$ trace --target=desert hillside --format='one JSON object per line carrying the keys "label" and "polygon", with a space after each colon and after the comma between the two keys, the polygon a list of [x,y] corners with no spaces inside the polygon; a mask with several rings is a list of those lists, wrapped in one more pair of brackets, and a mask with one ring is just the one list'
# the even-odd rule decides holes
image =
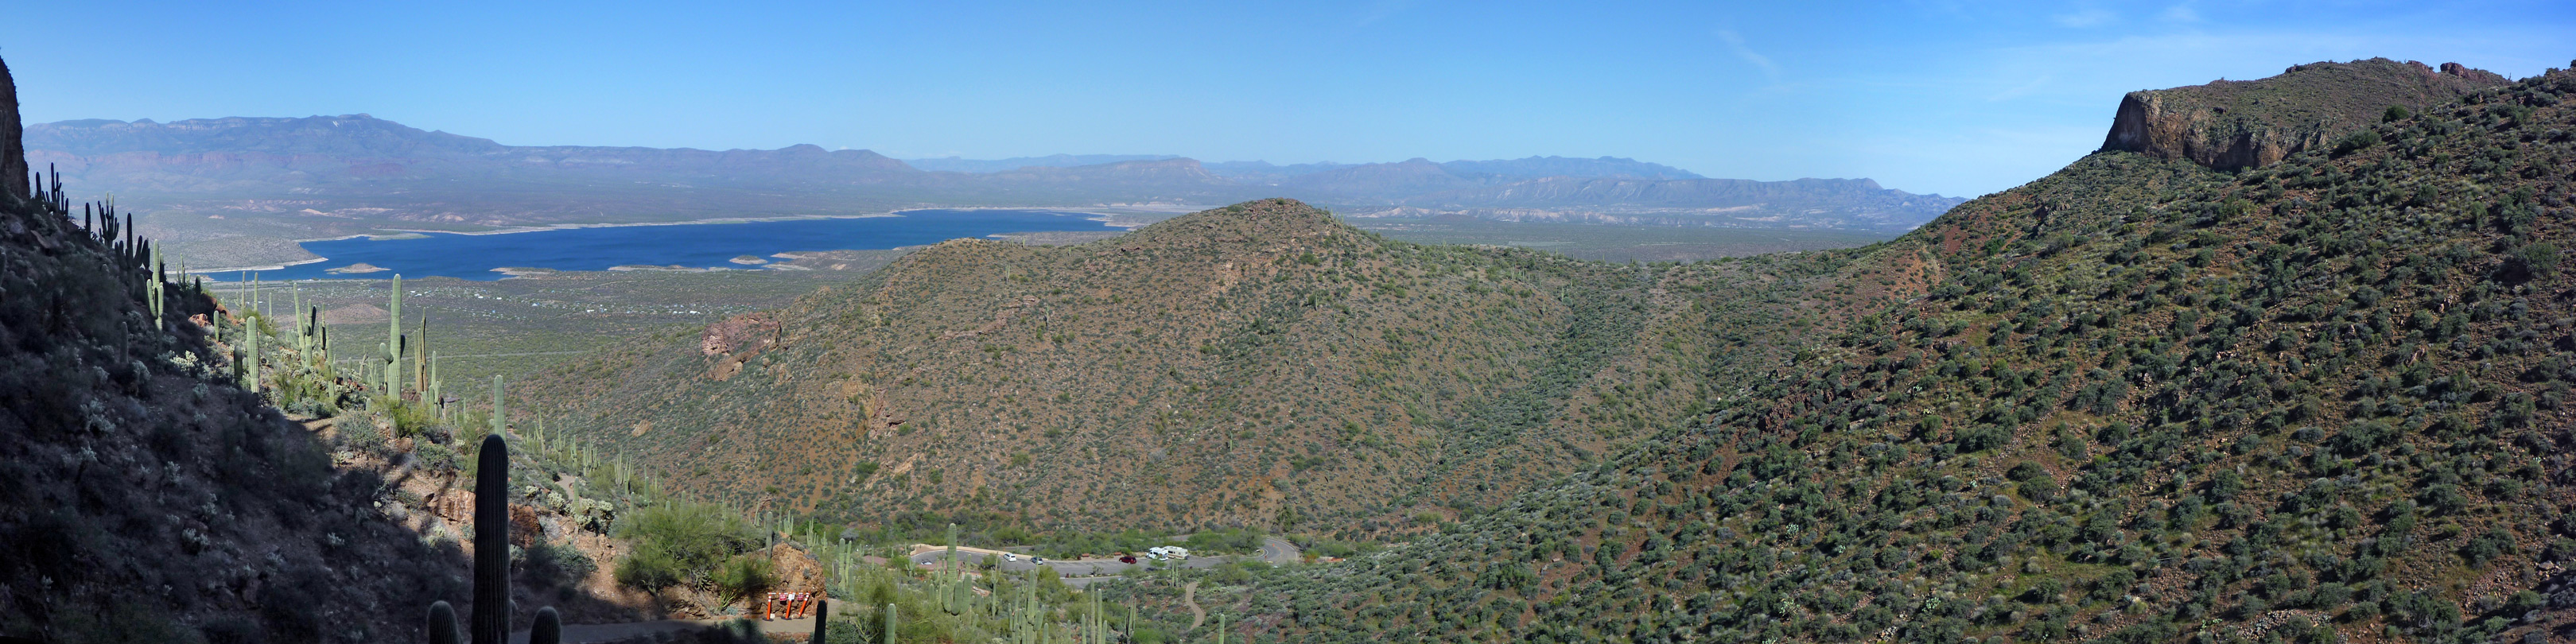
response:
{"label": "desert hillside", "polygon": [[2562,642],[2576,627],[2576,467],[2568,396],[2576,374],[2576,282],[2561,257],[2576,236],[2575,72],[2558,71],[2392,117],[2276,163],[2235,173],[2126,151],[2101,151],[2031,184],[1974,201],[1872,254],[1929,255],[1940,276],[1928,296],[1858,319],[1773,379],[1562,483],[1517,497],[1496,512],[1349,566],[1279,573],[1236,596],[1258,631],[1292,641],[2045,641]]}
{"label": "desert hillside", "polygon": [[1030,524],[1077,528],[1263,526],[1394,534],[1427,528],[1417,515],[1466,512],[1585,465],[1742,391],[1839,319],[1922,291],[1918,257],[1857,264],[1844,252],[1689,265],[1617,266],[1516,249],[1401,244],[1355,230],[1302,203],[1269,199],[1175,218],[1110,241],[1058,248],[961,239],[921,251],[854,285],[830,288],[783,310],[746,315],[681,336],[640,339],[629,349],[543,377],[531,401],[608,449],[636,453],[691,485],[843,518],[874,522],[897,512],[1000,513]]}

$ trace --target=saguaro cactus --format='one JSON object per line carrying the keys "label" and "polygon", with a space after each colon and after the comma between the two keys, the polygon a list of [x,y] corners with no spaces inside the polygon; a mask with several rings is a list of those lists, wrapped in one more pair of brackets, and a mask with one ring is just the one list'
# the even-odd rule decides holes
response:
{"label": "saguaro cactus", "polygon": [[156,331],[167,331],[167,326],[164,321],[165,311],[165,285],[168,265],[157,248],[154,252],[154,268],[146,283],[148,303],[153,317]]}
{"label": "saguaro cactus", "polygon": [[391,280],[391,298],[389,304],[389,332],[386,348],[386,361],[382,369],[385,394],[399,399],[402,393],[402,382],[400,364],[402,346],[400,324],[401,317],[402,277],[397,273]]}
{"label": "saguaro cactus", "polygon": [[427,626],[428,642],[432,644],[460,644],[457,621],[452,606],[444,600],[433,603],[429,609]]}
{"label": "saguaro cactus", "polygon": [[262,389],[262,377],[260,371],[259,339],[261,335],[256,320],[250,320],[246,325],[244,337],[245,352],[244,361],[248,381],[247,386],[255,393]]}
{"label": "saguaro cactus", "polygon": [[824,644],[826,635],[827,624],[829,617],[828,598],[818,596],[814,607],[815,623],[814,628],[809,640],[809,644]]}
{"label": "saguaro cactus", "polygon": [[894,644],[896,638],[898,619],[897,609],[895,604],[890,603],[885,605],[884,626],[883,635],[880,644]]}
{"label": "saguaro cactus", "polygon": [[[535,615],[528,644],[559,644],[561,639],[561,626],[559,613],[551,606],[540,609]],[[818,622],[818,634],[821,629]],[[820,640],[814,640],[819,644]]]}
{"label": "saguaro cactus", "polygon": [[416,334],[418,341],[411,349],[414,388],[419,394],[423,402],[427,402],[429,386],[427,363],[427,356],[429,351],[427,315],[422,313],[419,318]]}
{"label": "saguaro cactus", "polygon": [[472,618],[473,644],[508,644],[509,624],[509,540],[508,477],[509,459],[507,442],[496,432],[484,438],[479,452],[475,486],[474,531],[474,599]]}
{"label": "saguaro cactus", "polygon": [[439,356],[434,352],[430,352],[429,359],[428,402],[432,405],[438,417],[442,419],[446,417],[445,411],[443,389],[443,380],[439,375]]}
{"label": "saguaro cactus", "polygon": [[1024,583],[1019,585],[1018,597],[1013,603],[1013,612],[1010,621],[1010,644],[1044,644],[1045,640],[1041,615],[1035,597],[1033,583]]}

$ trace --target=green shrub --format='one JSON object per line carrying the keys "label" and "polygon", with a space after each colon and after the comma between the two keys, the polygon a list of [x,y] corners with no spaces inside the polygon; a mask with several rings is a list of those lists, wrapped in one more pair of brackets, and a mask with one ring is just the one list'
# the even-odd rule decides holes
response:
{"label": "green shrub", "polygon": [[572,546],[547,543],[538,543],[530,547],[518,551],[514,565],[519,577],[539,586],[570,586],[577,585],[596,571],[598,564]]}
{"label": "green shrub", "polygon": [[687,502],[673,502],[640,509],[621,519],[615,529],[616,535],[633,541],[637,557],[651,553],[670,562],[684,579],[699,579],[727,557],[754,547],[761,539],[755,529],[742,517],[715,505]]}
{"label": "green shrub", "polygon": [[2472,538],[2460,549],[2460,554],[2471,567],[2481,567],[2501,556],[2512,551],[2513,547],[2512,535],[2501,530],[2490,530],[2487,532]]}
{"label": "green shrub", "polygon": [[614,572],[617,581],[624,586],[649,592],[657,592],[662,589],[680,584],[685,574],[684,569],[667,554],[657,550],[651,551],[639,550],[621,561]]}
{"label": "green shrub", "polygon": [[713,580],[721,597],[734,601],[747,601],[765,592],[776,584],[774,563],[764,554],[754,554],[734,558],[727,562],[714,573]]}

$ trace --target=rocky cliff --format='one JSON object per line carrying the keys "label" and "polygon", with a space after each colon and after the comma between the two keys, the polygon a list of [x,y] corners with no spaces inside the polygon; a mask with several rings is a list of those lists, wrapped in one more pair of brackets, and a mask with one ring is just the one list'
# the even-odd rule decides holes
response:
{"label": "rocky cliff", "polygon": [[2330,141],[2382,120],[2392,106],[2412,112],[2456,99],[2467,91],[2508,84],[2501,75],[2444,62],[2438,70],[2418,62],[2375,58],[2344,63],[2322,62],[2291,66],[2280,75],[2255,81],[2217,81],[2204,85],[2134,92],[2124,97],[2102,149],[2132,151],[2166,159],[2185,159],[2220,170],[2265,166],[2301,151],[2323,147]]}

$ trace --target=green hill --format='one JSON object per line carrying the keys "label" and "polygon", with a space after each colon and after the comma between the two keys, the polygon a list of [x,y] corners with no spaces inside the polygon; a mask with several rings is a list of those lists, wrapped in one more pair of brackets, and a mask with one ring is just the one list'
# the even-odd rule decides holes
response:
{"label": "green hill", "polygon": [[2568,389],[2576,374],[2576,284],[2559,257],[2576,238],[2576,162],[2576,73],[2556,71],[2389,121],[2273,165],[2232,173],[2115,150],[2093,154],[2042,180],[1970,202],[1912,234],[1855,258],[1930,255],[1940,280],[1927,297],[1857,321],[1756,387],[1607,461],[1436,535],[1343,564],[1267,573],[1223,607],[1266,642],[2001,641],[2564,641],[2576,625],[2576,589],[2565,567],[2576,554]]}
{"label": "green hill", "polygon": [[1867,274],[1845,251],[1682,266],[1612,266],[1519,249],[1416,245],[1378,239],[1295,201],[1273,199],[1174,218],[1117,239],[1060,249],[961,239],[919,252],[856,284],[828,289],[783,310],[747,315],[684,336],[657,338],[537,380],[531,399],[606,451],[636,453],[691,487],[871,523],[905,512],[999,512],[1024,525],[1095,529],[1261,526],[1392,534],[1428,529],[1418,517],[1486,506],[1632,445],[1654,429],[1736,395],[1757,374],[1862,305],[1920,292],[1922,280],[1910,273]]}

